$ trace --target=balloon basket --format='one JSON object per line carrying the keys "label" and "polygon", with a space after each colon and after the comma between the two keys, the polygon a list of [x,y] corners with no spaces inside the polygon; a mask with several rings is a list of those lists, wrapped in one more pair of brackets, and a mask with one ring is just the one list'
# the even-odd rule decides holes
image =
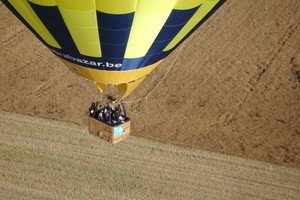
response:
{"label": "balloon basket", "polygon": [[104,140],[112,143],[115,144],[121,141],[127,137],[129,136],[130,130],[130,119],[128,118],[125,123],[115,126],[110,125],[96,119],[92,117],[89,117],[89,132],[94,135]]}

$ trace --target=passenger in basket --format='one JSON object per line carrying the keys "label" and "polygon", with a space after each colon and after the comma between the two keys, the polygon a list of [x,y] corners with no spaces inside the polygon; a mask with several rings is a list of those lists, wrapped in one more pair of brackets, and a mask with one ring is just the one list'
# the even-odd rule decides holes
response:
{"label": "passenger in basket", "polygon": [[105,120],[103,110],[101,109],[98,115],[98,120],[104,122]]}
{"label": "passenger in basket", "polygon": [[89,113],[90,117],[95,117],[96,107],[95,103],[93,101],[92,104],[89,109]]}
{"label": "passenger in basket", "polygon": [[118,106],[116,107],[115,116],[114,114],[115,119],[117,122],[117,124],[121,124],[124,123],[124,119],[125,119],[122,115],[122,111],[120,106]]}
{"label": "passenger in basket", "polygon": [[114,125],[113,120],[115,120],[114,118],[116,110],[116,105],[115,107],[116,99],[115,97],[111,95],[112,96],[108,96],[108,98],[109,102],[107,106],[108,114],[108,124],[113,125]]}
{"label": "passenger in basket", "polygon": [[97,101],[96,100],[95,107],[95,118],[97,118],[99,114],[100,111],[99,106],[100,106],[99,103],[101,102]]}
{"label": "passenger in basket", "polygon": [[109,112],[107,106],[102,109],[103,111],[103,119],[104,117],[103,122],[108,123],[109,117]]}

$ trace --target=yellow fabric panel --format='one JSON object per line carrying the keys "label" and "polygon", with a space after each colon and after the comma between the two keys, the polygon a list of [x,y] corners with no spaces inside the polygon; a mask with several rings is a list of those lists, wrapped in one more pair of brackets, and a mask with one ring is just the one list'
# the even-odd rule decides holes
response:
{"label": "yellow fabric panel", "polygon": [[211,11],[220,0],[206,0],[206,1],[194,15],[191,20],[194,20],[200,22],[209,12],[210,11]]}
{"label": "yellow fabric panel", "polygon": [[200,5],[204,2],[206,1],[204,0],[177,0],[177,2],[174,9],[182,10],[186,10],[189,9],[194,8]]}
{"label": "yellow fabric panel", "polygon": [[78,65],[74,64],[64,60],[65,59],[60,59],[69,69],[69,70],[78,75],[91,80],[94,80],[89,68],[82,67]]}
{"label": "yellow fabric panel", "polygon": [[27,0],[9,0],[9,2],[18,12],[30,25],[44,40],[45,42],[51,46],[58,48],[62,48],[60,46],[48,30],[40,20],[31,7]]}
{"label": "yellow fabric panel", "polygon": [[100,91],[100,93],[104,93],[103,92],[105,89],[105,85],[101,83],[98,83],[96,84],[97,86]]}
{"label": "yellow fabric panel", "polygon": [[87,78],[95,81],[99,83],[108,84],[116,84],[116,85],[129,82],[134,81],[143,77],[147,75],[157,67],[161,62],[161,61],[146,67],[140,69],[124,71],[110,71],[100,70],[89,68],[83,67],[64,60],[62,60],[65,65],[73,72],[85,78]]}
{"label": "yellow fabric panel", "polygon": [[175,47],[190,31],[204,18],[213,7],[217,4],[219,0],[215,0],[217,1],[208,1],[202,4],[201,6],[191,19],[182,29],[170,43],[164,50],[165,51],[167,51]]}
{"label": "yellow fabric panel", "polygon": [[144,79],[146,77],[142,77],[144,78],[141,78],[133,82],[127,84],[126,90],[122,97],[121,97],[122,99],[125,98],[136,89],[136,87],[140,85],[140,84]]}
{"label": "yellow fabric panel", "polygon": [[98,1],[96,0],[56,0],[57,4],[61,7],[72,10],[82,11],[91,10],[95,10],[95,1]]}
{"label": "yellow fabric panel", "polygon": [[[99,35],[98,31],[98,27],[97,18],[95,10],[95,2],[90,0],[86,1],[75,1],[75,2],[67,0],[58,0],[58,7],[60,11],[66,25],[78,49],[81,54],[93,57],[102,57],[101,51]],[[78,8],[72,4],[76,4],[76,2],[86,2],[82,7]],[[94,2],[92,7],[91,2]]]}
{"label": "yellow fabric panel", "polygon": [[58,5],[58,7],[62,15],[63,15],[64,21],[68,21],[68,24],[72,26],[85,27],[96,27],[97,25],[97,21],[96,14],[95,10],[89,10],[83,11],[73,10],[67,9]]}
{"label": "yellow fabric panel", "polygon": [[97,10],[98,10],[105,13],[114,14],[124,14],[131,13],[135,11],[137,6],[138,0],[96,0],[96,4]]}
{"label": "yellow fabric panel", "polygon": [[[80,40],[84,42],[88,42],[93,43],[96,41],[94,41],[95,33],[98,33],[98,27],[86,27],[72,26],[73,34],[72,33],[72,38],[75,40]],[[98,35],[97,36],[98,38]]]}
{"label": "yellow fabric panel", "polygon": [[[127,83],[138,79],[148,74],[157,67],[160,62],[150,65],[150,66],[135,70],[121,71],[106,71],[96,70],[90,69],[93,77],[96,82],[101,82],[105,84],[116,84]],[[105,77],[104,81],[103,81],[100,79],[104,76]]]}
{"label": "yellow fabric panel", "polygon": [[28,1],[38,5],[45,6],[56,6],[57,5],[56,0],[28,0]]}
{"label": "yellow fabric panel", "polygon": [[149,50],[155,39],[159,33],[174,7],[177,0],[139,0],[136,12],[134,17],[133,24],[131,30],[127,47],[125,54],[125,58],[135,58],[145,56],[148,50]]}
{"label": "yellow fabric panel", "polygon": [[122,83],[124,84],[118,84],[117,86],[118,92],[118,96],[121,96],[121,100],[122,98],[126,92],[127,91],[128,85],[127,83]]}

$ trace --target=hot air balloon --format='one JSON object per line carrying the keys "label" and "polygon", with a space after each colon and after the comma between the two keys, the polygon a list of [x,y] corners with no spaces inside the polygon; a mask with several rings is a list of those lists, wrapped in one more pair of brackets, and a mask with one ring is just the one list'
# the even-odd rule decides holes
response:
{"label": "hot air balloon", "polygon": [[101,93],[109,86],[115,86],[118,90],[116,96],[120,99],[127,97],[162,61],[192,33],[201,25],[223,4],[225,0],[1,0],[55,55],[59,57],[66,66],[73,72],[87,79],[95,81]]}

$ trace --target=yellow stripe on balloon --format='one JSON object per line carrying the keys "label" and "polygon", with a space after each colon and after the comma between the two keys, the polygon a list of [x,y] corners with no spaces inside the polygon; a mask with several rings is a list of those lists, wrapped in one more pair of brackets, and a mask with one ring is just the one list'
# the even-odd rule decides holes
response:
{"label": "yellow stripe on balloon", "polygon": [[204,0],[177,0],[177,2],[174,9],[181,10],[185,10],[194,8],[200,5],[206,1]]}
{"label": "yellow stripe on balloon", "polygon": [[83,11],[91,10],[95,10],[95,1],[98,1],[96,0],[56,0],[57,4],[62,7],[72,10]]}
{"label": "yellow stripe on balloon", "polygon": [[161,30],[166,21],[174,7],[177,0],[139,0],[138,3],[137,10],[136,10],[132,26],[126,51],[125,54],[125,58],[135,58],[145,56],[148,50],[149,50],[155,39]]}
{"label": "yellow stripe on balloon", "polygon": [[133,70],[121,71],[115,71],[99,70],[85,67],[69,62],[65,60],[61,59],[66,66],[73,72],[88,79],[94,80],[94,81],[105,84],[105,85],[109,84],[113,84],[117,85],[119,84],[132,82],[146,76],[147,75],[157,67],[162,61],[158,61],[158,62],[143,68]]}
{"label": "yellow stripe on balloon", "polygon": [[28,0],[28,1],[33,3],[37,5],[46,6],[57,6],[57,4],[56,0]]}
{"label": "yellow stripe on balloon", "polygon": [[192,30],[214,7],[219,1],[220,0],[212,0],[208,1],[206,0],[200,7],[190,20],[182,29],[176,36],[169,44],[164,50],[165,51],[171,50],[173,48]]}
{"label": "yellow stripe on balloon", "polygon": [[58,48],[62,48],[60,46],[48,30],[44,25],[39,18],[35,13],[31,7],[27,0],[9,0],[9,2],[17,11],[30,25],[45,42],[51,46]]}
{"label": "yellow stripe on balloon", "polygon": [[57,0],[59,10],[68,29],[80,53],[83,55],[94,57],[102,57],[101,51],[99,35],[97,19],[96,13],[95,0],[84,0],[86,1],[78,0]]}
{"label": "yellow stripe on balloon", "polygon": [[136,11],[137,3],[138,5],[138,0],[96,0],[96,4],[97,10],[105,13],[112,14],[126,14],[131,13]]}
{"label": "yellow stripe on balloon", "polygon": [[100,70],[89,68],[84,67],[67,61],[62,59],[61,59],[65,65],[69,68],[70,71],[86,78],[92,80],[96,82],[100,92],[102,92],[106,85],[113,84],[118,86],[124,93],[122,98],[126,97],[127,96],[141,83],[143,79],[155,69],[162,61],[162,60],[156,63],[140,69],[124,71],[112,71]]}

